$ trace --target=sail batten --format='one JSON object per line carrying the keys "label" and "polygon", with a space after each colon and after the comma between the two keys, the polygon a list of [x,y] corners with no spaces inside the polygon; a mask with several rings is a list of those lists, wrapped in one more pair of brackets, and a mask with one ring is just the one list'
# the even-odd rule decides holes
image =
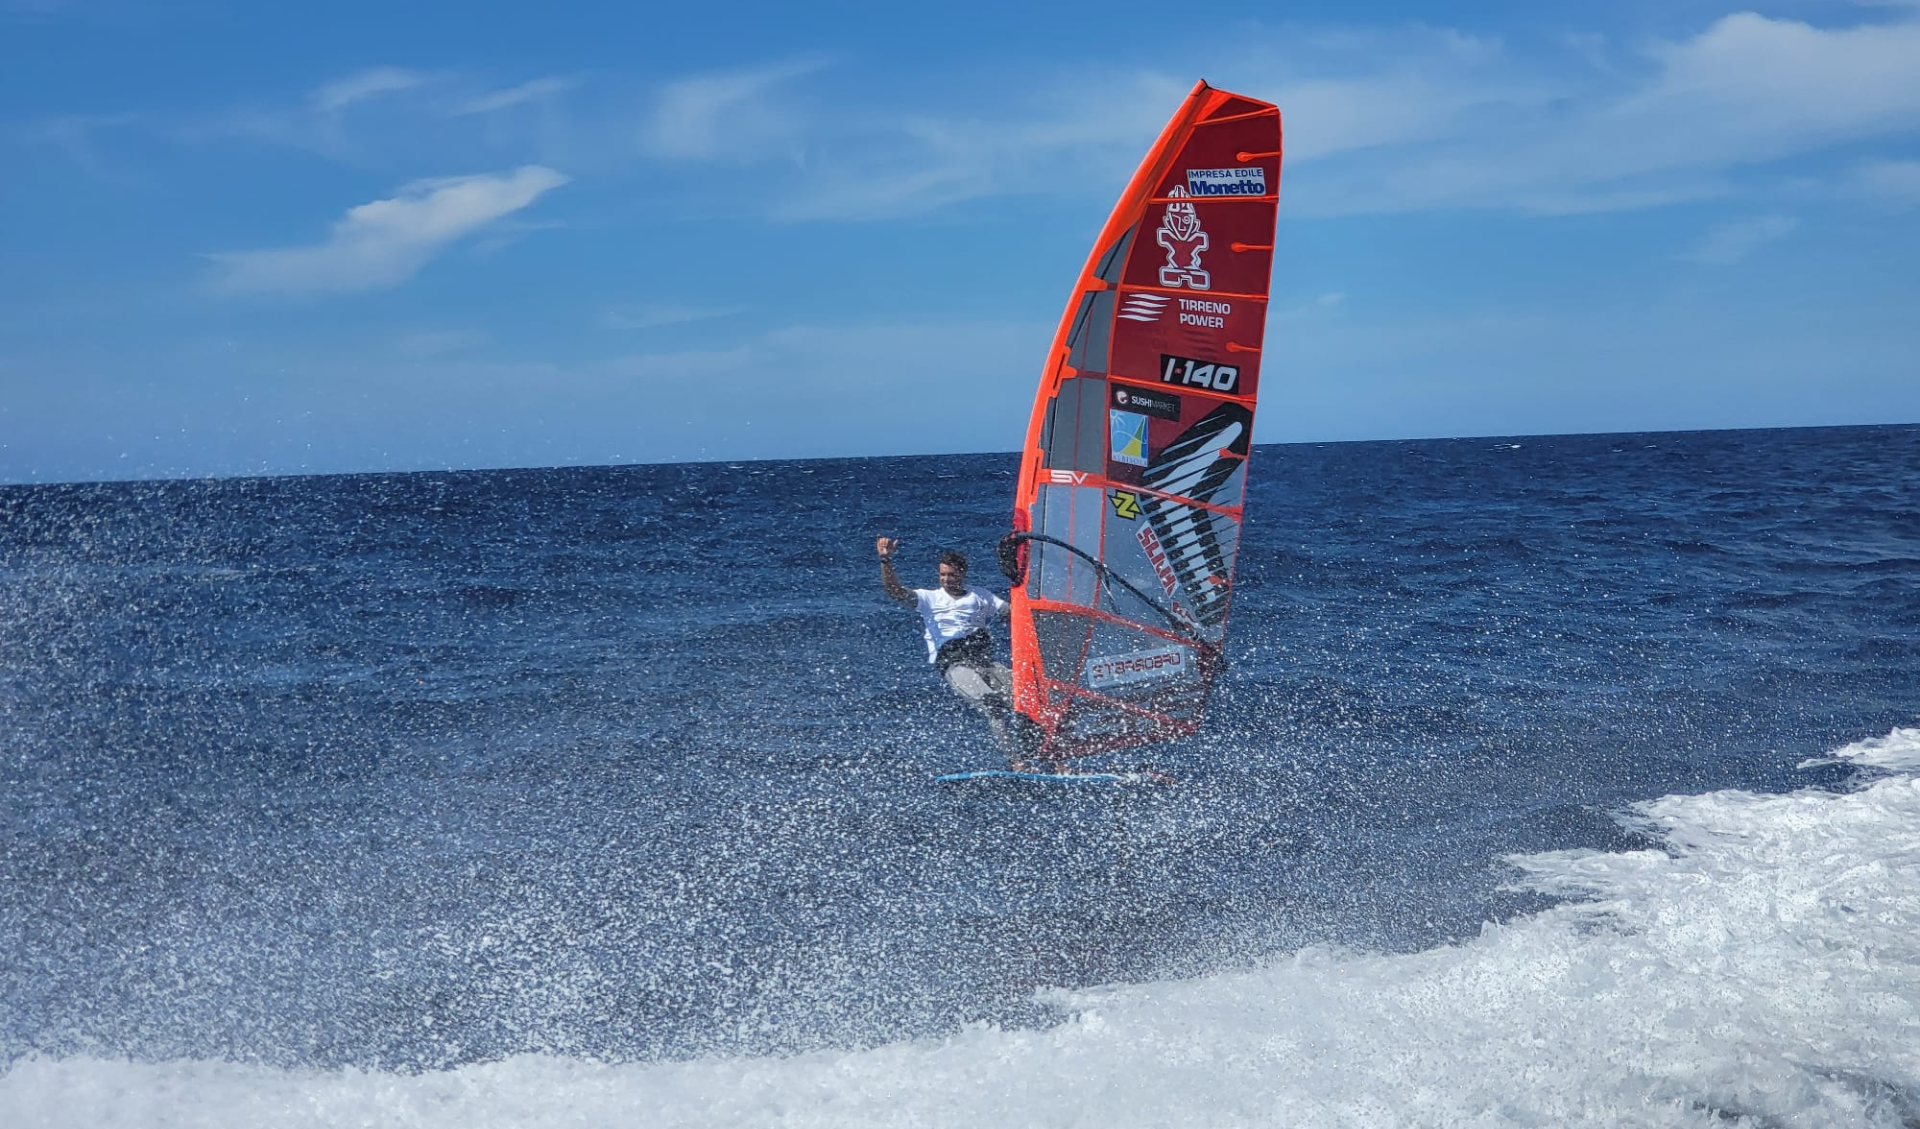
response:
{"label": "sail batten", "polygon": [[1013,595],[1015,704],[1046,735],[1042,756],[1062,760],[1185,735],[1197,728],[1221,663],[1261,365],[1280,173],[1281,125],[1275,106],[1200,84],[1180,107],[1134,174],[1088,256],[1049,350],[1028,431],[1013,519],[1018,550],[1002,556],[1016,582]]}

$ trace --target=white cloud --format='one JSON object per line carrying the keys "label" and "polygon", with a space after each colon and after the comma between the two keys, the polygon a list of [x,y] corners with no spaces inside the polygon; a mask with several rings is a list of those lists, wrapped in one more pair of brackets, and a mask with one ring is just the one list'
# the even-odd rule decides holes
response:
{"label": "white cloud", "polygon": [[924,212],[993,193],[996,181],[992,156],[948,147],[938,158],[924,162],[886,162],[821,169],[793,193],[777,201],[772,209],[776,218],[789,221],[822,220],[875,221]]}
{"label": "white cloud", "polygon": [[[1694,34],[1630,46],[1588,33],[1550,37],[1522,51],[1500,41],[1417,25],[1385,30],[1248,29],[1203,61],[1220,85],[1278,102],[1286,121],[1285,215],[1301,217],[1477,208],[1556,214],[1647,208],[1732,195],[1772,163],[1920,130],[1920,21],[1881,13],[1871,22],[1831,27],[1743,12],[1710,22]],[[457,74],[381,66],[336,79],[294,106],[242,109],[171,127],[175,138],[201,142],[241,137],[301,148],[365,167],[406,167],[429,144],[446,159],[510,150],[523,160],[574,168],[604,161],[763,163],[767,173],[723,186],[781,220],[884,220],[1002,194],[1068,194],[1109,201],[1184,91],[1201,60],[1167,49],[1146,69],[1057,70],[1017,85],[997,73],[940,84],[960,110],[902,95],[830,107],[803,80],[828,65],[816,56],[682,77],[655,88],[636,131],[634,105],[607,80],[546,114],[500,112],[557,99],[579,82],[551,75],[490,91]],[[90,131],[54,122],[42,133],[90,167],[105,167]],[[1897,168],[1846,181],[1846,194],[1901,200]]]}
{"label": "white cloud", "polygon": [[462,237],[530,204],[542,194],[569,181],[565,175],[541,166],[525,166],[511,173],[420,181],[403,187],[395,197],[358,205],[335,224],[328,241],[313,246],[226,253],[211,256],[222,269],[214,288],[222,293],[294,295],[361,291],[396,286],[410,278],[435,255]]}
{"label": "white cloud", "polygon": [[578,80],[558,77],[544,77],[468,99],[450,110],[451,116],[459,116],[490,113],[516,106],[552,98],[578,86]]}
{"label": "white cloud", "polygon": [[1662,71],[1653,85],[1607,109],[1595,122],[1627,147],[1626,158],[1645,168],[1690,167],[1767,161],[1860,137],[1920,126],[1920,23],[1876,24],[1833,30],[1745,13],[1722,18],[1694,39],[1654,50]]}
{"label": "white cloud", "polygon": [[426,76],[408,69],[388,66],[364,70],[326,84],[314,91],[310,99],[315,107],[324,112],[337,111],[357,102],[417,87],[427,81]]}
{"label": "white cloud", "polygon": [[1413,73],[1370,78],[1314,79],[1286,84],[1274,91],[1271,99],[1281,106],[1286,127],[1286,158],[1296,164],[1347,152],[1424,141],[1464,132],[1466,116],[1474,109],[1516,98],[1519,92],[1480,87],[1470,83],[1447,83]]}
{"label": "white cloud", "polygon": [[[1770,162],[1815,153],[1842,143],[1920,129],[1920,23],[1887,23],[1832,29],[1747,13],[1724,17],[1689,39],[1656,44],[1642,54],[1638,72],[1590,67],[1539,82],[1502,87],[1499,74],[1454,73],[1457,88],[1438,100],[1425,136],[1339,162],[1297,180],[1289,210],[1321,215],[1468,207],[1507,208],[1538,212],[1574,212],[1644,207],[1727,194],[1734,176]],[[1381,98],[1404,80],[1384,76],[1352,85]],[[1592,59],[1595,47],[1584,42],[1578,53]]]}
{"label": "white cloud", "polygon": [[[281,104],[253,102],[201,113],[154,115],[152,124],[169,140],[194,146],[240,141],[281,146],[360,166],[371,163],[365,141],[370,137],[377,140],[392,132],[392,124],[418,113],[423,101],[418,95],[403,97],[444,79],[401,67],[384,66],[356,72],[319,86],[295,103]],[[419,133],[410,129],[406,141],[409,152],[418,151]]]}
{"label": "white cloud", "polygon": [[[1523,55],[1497,40],[1419,26],[1387,30],[1250,32],[1206,61],[1218,84],[1277,102],[1286,123],[1285,212],[1299,217],[1475,208],[1561,214],[1648,208],[1728,196],[1772,163],[1920,129],[1920,20],[1884,20],[1836,28],[1742,12],[1715,20],[1691,35],[1626,47],[1594,35],[1561,36]],[[670,87],[647,135],[654,155],[679,159],[751,159],[802,154],[790,176],[766,178],[774,217],[789,220],[882,220],[998,194],[1116,190],[1188,85],[1160,71],[1103,72],[1097,84],[1064,70],[1013,95],[983,85],[969,94],[965,112],[862,106],[802,120],[783,86],[812,63],[691,78]],[[1190,69],[1169,56],[1159,63],[1172,71]]]}
{"label": "white cloud", "polygon": [[903,112],[850,120],[832,145],[833,155],[810,154],[803,180],[774,207],[775,217],[786,220],[884,220],[1003,192],[1042,192],[1081,188],[1097,178],[1111,179],[1117,189],[1191,84],[1159,74],[1139,71],[1131,75],[1106,75],[1098,85],[1062,78],[1033,91],[1019,106],[962,118]]}
{"label": "white cloud", "polygon": [[[1557,214],[1648,208],[1727,195],[1754,168],[1861,140],[1920,129],[1920,23],[1900,22],[1829,28],[1748,13],[1718,19],[1694,35],[1619,52],[1595,35],[1563,37],[1544,55],[1517,56],[1500,42],[1432,28],[1249,35],[1207,65],[1223,86],[1276,101],[1286,122],[1286,210],[1289,215],[1337,215],[1480,207]],[[968,112],[856,111],[811,122],[807,158],[771,205],[778,219],[882,220],[1000,193],[1083,191],[1104,181],[1117,188],[1187,85],[1160,72],[1142,70],[1089,83],[1064,72],[1013,106],[986,90]],[[685,114],[686,138],[672,152],[716,156],[723,143],[716,112]],[[706,87],[700,105],[753,104],[770,86],[760,74]]]}
{"label": "white cloud", "polygon": [[1690,249],[1679,257],[1683,260],[1705,265],[1730,265],[1744,260],[1760,247],[1784,237],[1799,227],[1799,221],[1794,217],[1783,215],[1766,215],[1722,224],[1715,227]]}
{"label": "white cloud", "polygon": [[[965,114],[865,107],[816,123],[805,165],[773,206],[776,217],[791,220],[883,220],[997,194],[1116,191],[1192,84],[1192,68],[1178,58],[1162,57],[1159,69],[1079,71],[1059,67],[1042,80],[970,92]],[[1409,148],[1484,131],[1491,118],[1536,112],[1562,94],[1556,87],[1515,67],[1498,41],[1419,27],[1388,32],[1330,31],[1273,35],[1250,32],[1204,61],[1215,84],[1278,102],[1286,118],[1289,165],[1344,155],[1385,153],[1404,161]]]}
{"label": "white cloud", "polygon": [[[497,163],[503,150],[520,162],[575,165],[609,160],[606,155],[625,148],[626,119],[616,128],[607,122],[586,128],[561,106],[561,96],[582,84],[578,78],[543,76],[504,88],[490,88],[454,71],[424,72],[388,66],[349,75],[287,103],[252,102],[199,113],[149,115],[149,125],[168,140],[193,146],[246,142],[285,147],[359,168],[416,168],[424,161]],[[547,108],[543,113],[511,112],[516,106]]]}
{"label": "white cloud", "polygon": [[[1499,40],[1417,25],[1364,30],[1251,27],[1204,58],[1206,72],[1225,86],[1279,102],[1287,124],[1286,211],[1295,217],[1487,207],[1554,214],[1643,208],[1728,195],[1757,167],[1846,144],[1920,130],[1920,19],[1855,9],[1854,26],[1826,26],[1744,12],[1713,20],[1691,35],[1627,45],[1594,34],[1566,33],[1518,50]],[[1097,196],[1118,185],[1181,95],[1201,60],[1169,50],[1144,69],[1054,70],[1046,78],[1014,86],[999,73],[943,84],[963,110],[912,104],[909,95],[814,111],[802,80],[826,68],[825,58],[805,57],[681,77],[656,88],[639,125],[639,155],[662,161],[788,164],[791,171],[767,175],[764,207],[781,220],[886,219],[998,194],[1064,192]],[[595,84],[602,103],[570,98],[569,113],[493,119],[502,110],[556,99],[579,81],[551,75],[490,91],[457,74],[382,65],[321,85],[296,107],[245,108],[173,127],[187,141],[248,136],[366,165],[411,154],[428,139],[448,152],[518,148],[522,159],[561,164],[635,158],[633,109],[605,81]],[[84,132],[53,122],[42,132],[94,168],[103,163]],[[379,100],[381,112],[343,113]]]}
{"label": "white cloud", "polygon": [[766,156],[769,148],[785,152],[796,140],[802,121],[787,97],[779,96],[779,89],[796,79],[819,71],[825,64],[823,60],[803,59],[752,69],[734,70],[700,75],[671,82],[661,91],[656,107],[641,131],[642,149],[651,155],[669,160],[751,162]]}

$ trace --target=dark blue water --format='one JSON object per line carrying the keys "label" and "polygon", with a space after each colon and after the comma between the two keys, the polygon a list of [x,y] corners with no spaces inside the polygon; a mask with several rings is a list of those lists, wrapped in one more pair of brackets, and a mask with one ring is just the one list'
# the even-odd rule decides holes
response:
{"label": "dark blue water", "polygon": [[959,546],[987,566],[1014,487],[1011,455],[0,488],[0,1055],[225,1058],[279,1065],[433,1067],[533,1051],[627,1059],[868,1044],[986,1021],[1046,1024],[1036,988],[1155,979],[1242,965],[1316,941],[1404,952],[1459,938],[1542,903],[1506,889],[1508,853],[1636,845],[1612,815],[1634,799],[1723,788],[1776,791],[1835,782],[1802,759],[1913,721],[1920,706],[1920,427],[1270,446],[1256,450],[1225,678],[1201,736],[1142,756],[1180,780],[1171,788],[1088,794],[939,791],[932,775],[996,762],[983,733],[926,666],[916,618],[881,595],[871,547],[876,534],[900,536],[908,582],[930,585],[938,549]]}

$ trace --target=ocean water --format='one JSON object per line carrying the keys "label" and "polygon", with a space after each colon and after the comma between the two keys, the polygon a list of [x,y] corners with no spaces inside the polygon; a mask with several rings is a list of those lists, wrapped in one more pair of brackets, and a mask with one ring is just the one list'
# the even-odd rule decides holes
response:
{"label": "ocean water", "polygon": [[1011,455],[0,488],[0,1124],[11,1126],[1006,1125],[1920,1125],[1920,427],[1265,446],[1256,449],[1226,674],[1200,736],[1115,759],[1171,773],[1173,786],[1080,792],[940,789],[933,775],[997,763],[983,731],[926,666],[916,618],[880,595],[873,537],[899,535],[908,582],[930,585],[939,548],[969,550],[984,581],[1013,490]]}

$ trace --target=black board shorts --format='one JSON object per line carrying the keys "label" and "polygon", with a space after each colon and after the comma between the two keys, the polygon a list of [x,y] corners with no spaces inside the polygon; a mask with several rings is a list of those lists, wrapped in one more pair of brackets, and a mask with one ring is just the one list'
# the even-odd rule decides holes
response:
{"label": "black board shorts", "polygon": [[936,653],[934,661],[937,670],[943,675],[954,665],[982,666],[992,664],[992,637],[989,631],[981,629],[949,641],[941,646]]}

